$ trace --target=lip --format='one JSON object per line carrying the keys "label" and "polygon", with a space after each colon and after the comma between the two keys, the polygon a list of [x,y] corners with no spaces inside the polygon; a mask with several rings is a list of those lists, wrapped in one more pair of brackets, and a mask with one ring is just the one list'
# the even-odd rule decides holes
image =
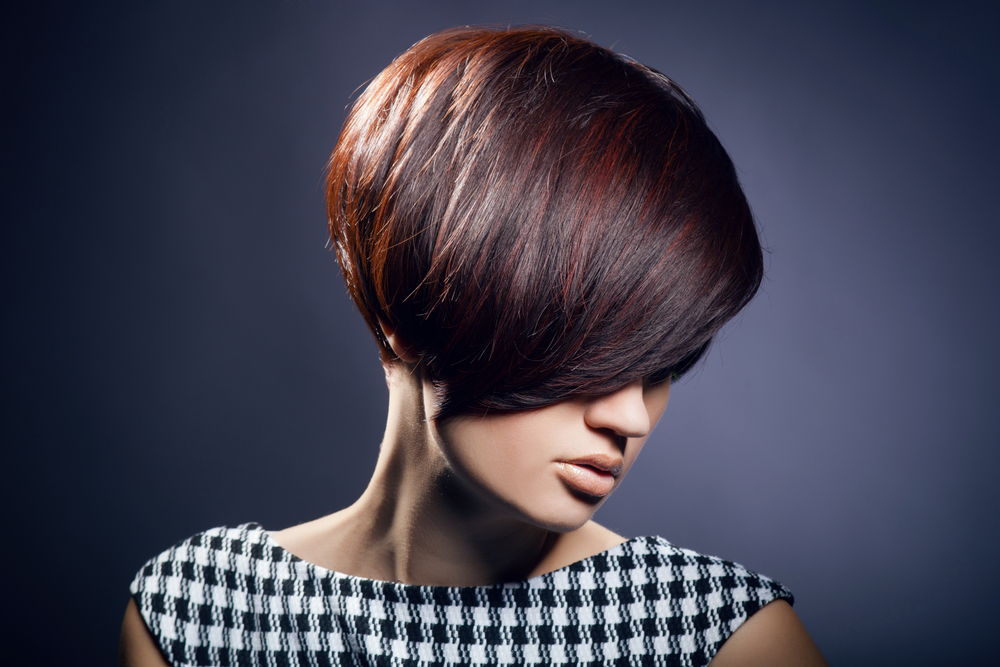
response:
{"label": "lip", "polygon": [[596,497],[605,497],[613,490],[615,482],[623,468],[623,462],[621,458],[613,457],[603,454],[594,454],[586,456],[557,462],[559,476],[564,483],[572,489],[589,496]]}

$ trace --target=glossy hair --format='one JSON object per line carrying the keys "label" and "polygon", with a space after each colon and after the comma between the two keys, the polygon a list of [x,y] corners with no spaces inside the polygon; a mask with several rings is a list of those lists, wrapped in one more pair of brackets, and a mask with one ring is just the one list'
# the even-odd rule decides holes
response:
{"label": "glossy hair", "polygon": [[731,161],[690,96],[662,74],[568,32],[538,25],[512,28],[455,28],[431,35],[402,54],[375,78],[351,109],[329,163],[327,190],[331,237],[351,295],[389,360],[395,357],[379,324],[380,318],[407,340],[439,395],[439,421],[459,414],[534,409],[580,394],[604,395],[640,378],[657,381],[682,374],[702,355],[713,335],[753,297],[762,279],[762,255],[752,215]]}

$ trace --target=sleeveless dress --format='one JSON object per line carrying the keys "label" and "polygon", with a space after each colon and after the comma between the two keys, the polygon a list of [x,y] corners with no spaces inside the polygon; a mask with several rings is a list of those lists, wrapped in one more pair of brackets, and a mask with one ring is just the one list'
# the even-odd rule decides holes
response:
{"label": "sleeveless dress", "polygon": [[459,667],[479,665],[623,665],[706,666],[724,642],[752,613],[775,599],[793,600],[791,593],[781,585],[733,563],[676,547],[659,537],[639,537],[558,570],[520,582],[474,587],[419,586],[370,580],[331,571],[302,560],[281,548],[260,525],[217,528],[195,535],[149,561],[132,581],[131,591],[146,624],[168,661],[176,667],[203,666],[332,666]]}

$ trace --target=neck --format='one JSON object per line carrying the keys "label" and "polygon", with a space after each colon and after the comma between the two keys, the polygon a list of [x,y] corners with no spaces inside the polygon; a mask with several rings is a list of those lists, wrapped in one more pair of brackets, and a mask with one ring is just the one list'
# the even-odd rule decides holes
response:
{"label": "neck", "polygon": [[338,532],[355,555],[354,563],[344,563],[351,571],[370,578],[428,585],[468,586],[516,580],[532,575],[560,536],[512,517],[505,509],[478,495],[452,471],[438,445],[428,407],[431,397],[418,372],[410,372],[401,365],[390,372],[390,398],[387,425],[374,475],[362,497],[352,506],[336,515]]}
{"label": "neck", "polygon": [[390,396],[387,426],[373,477],[360,499],[348,508],[321,519],[274,533],[273,538],[287,550],[306,561],[343,573],[371,579],[421,585],[476,586],[519,580],[549,572],[617,545],[625,540],[591,521],[570,532],[554,532],[531,523],[457,474],[444,455],[430,408],[436,404],[430,387],[413,367],[400,364],[388,373]]}

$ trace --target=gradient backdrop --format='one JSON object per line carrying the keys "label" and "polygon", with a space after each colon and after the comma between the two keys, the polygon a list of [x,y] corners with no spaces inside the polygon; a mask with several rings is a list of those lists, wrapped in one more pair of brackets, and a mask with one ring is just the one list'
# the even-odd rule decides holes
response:
{"label": "gradient backdrop", "polygon": [[383,427],[386,393],[375,347],[348,298],[326,238],[321,176],[352,93],[409,45],[436,29],[462,23],[552,23],[575,29],[669,74],[698,100],[738,166],[770,252],[763,293],[724,334],[701,371],[676,386],[668,412],[622,489],[597,518],[625,535],[657,533],[680,545],[730,558],[782,581],[796,593],[798,612],[831,663],[843,665],[977,664],[995,655],[1000,509],[1000,266],[997,12],[965,3],[942,9],[913,2],[444,2],[258,2],[28,3],[3,18],[3,373],[4,628],[6,664],[113,664],[129,580],[145,560],[197,530],[254,520],[276,529],[339,509],[360,495],[372,467]]}

